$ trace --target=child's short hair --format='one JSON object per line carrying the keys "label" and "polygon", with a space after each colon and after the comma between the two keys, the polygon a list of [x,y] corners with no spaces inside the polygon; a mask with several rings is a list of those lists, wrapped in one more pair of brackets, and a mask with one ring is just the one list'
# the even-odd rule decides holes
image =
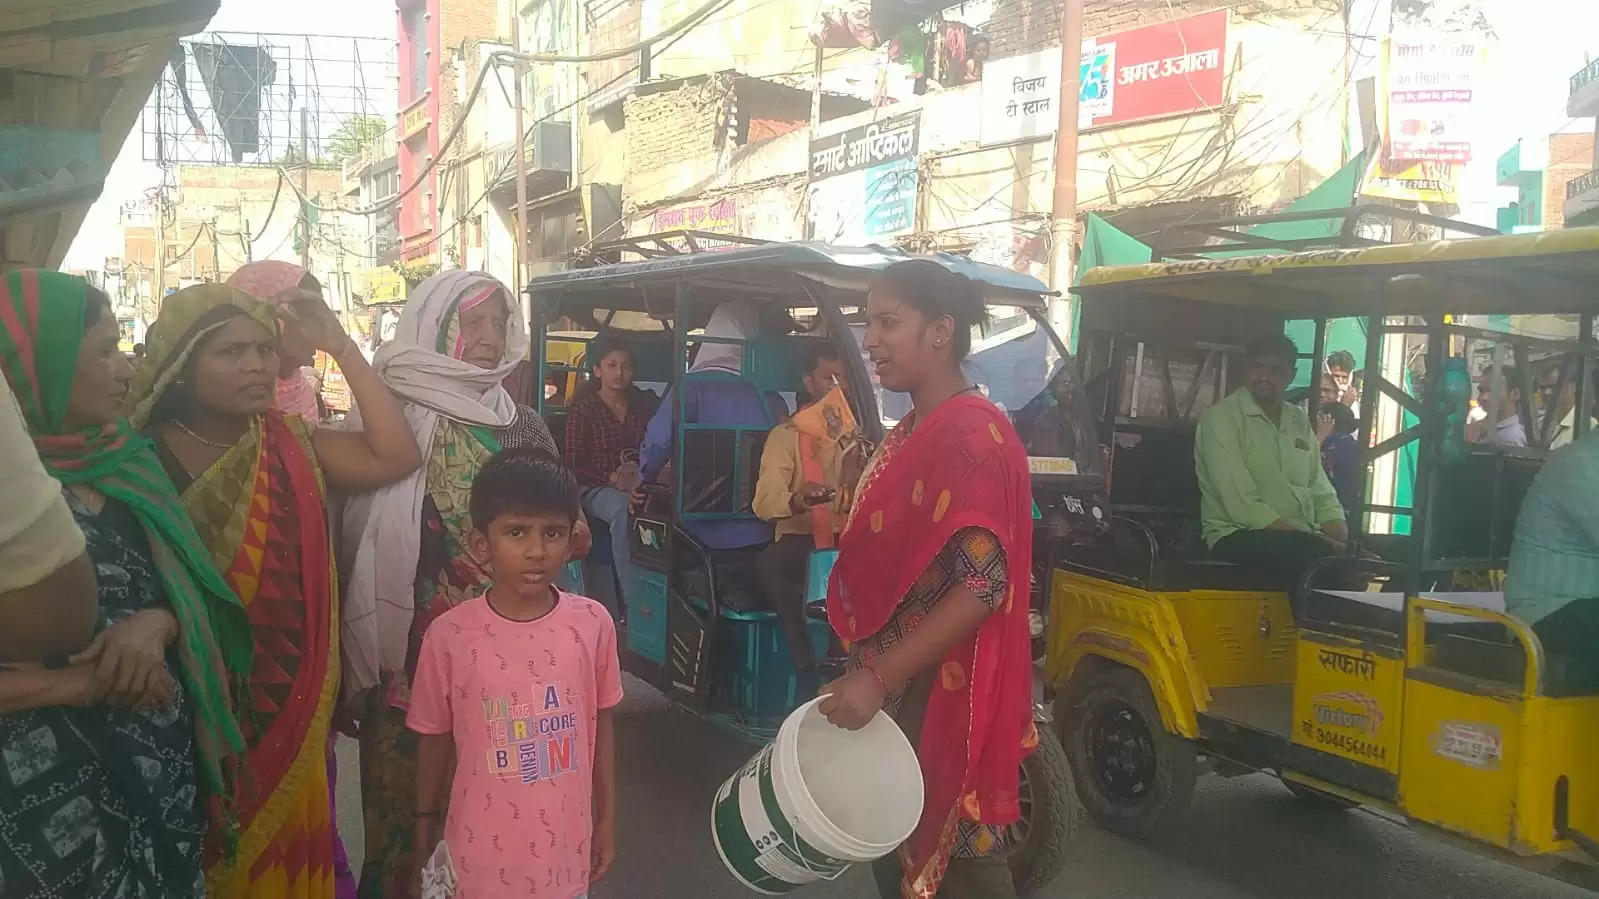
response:
{"label": "child's short hair", "polygon": [[485,533],[496,518],[506,514],[563,514],[575,522],[580,514],[580,489],[572,473],[538,449],[528,447],[502,451],[494,456],[482,467],[472,483],[470,499],[471,519],[476,529]]}

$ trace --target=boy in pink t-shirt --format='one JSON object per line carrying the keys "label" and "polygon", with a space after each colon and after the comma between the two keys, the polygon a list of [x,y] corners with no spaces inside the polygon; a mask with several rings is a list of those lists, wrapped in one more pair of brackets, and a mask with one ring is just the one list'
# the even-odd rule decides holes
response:
{"label": "boy in pink t-shirt", "polygon": [[[552,584],[565,562],[581,496],[572,474],[536,454],[508,450],[485,464],[471,487],[472,552],[489,561],[495,581],[485,595],[460,605],[436,619],[425,632],[406,724],[420,735],[415,833],[417,875],[443,835],[458,882],[455,899],[526,896],[556,899],[583,897],[614,860],[614,735],[611,712],[622,697],[614,622],[600,603],[559,591]],[[444,785],[453,762],[454,776],[446,803]]]}

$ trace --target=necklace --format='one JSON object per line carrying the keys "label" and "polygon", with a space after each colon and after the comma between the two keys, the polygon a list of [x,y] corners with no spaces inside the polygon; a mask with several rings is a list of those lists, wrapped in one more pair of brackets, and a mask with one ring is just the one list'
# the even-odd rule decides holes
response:
{"label": "necklace", "polygon": [[223,443],[210,440],[198,434],[180,420],[173,418],[172,423],[184,433],[195,440],[205,445],[215,448],[224,449],[232,449],[237,441],[233,443]]}

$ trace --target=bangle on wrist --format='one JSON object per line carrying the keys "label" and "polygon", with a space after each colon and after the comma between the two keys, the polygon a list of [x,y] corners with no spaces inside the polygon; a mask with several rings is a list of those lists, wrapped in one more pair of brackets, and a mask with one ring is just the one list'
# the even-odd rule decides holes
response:
{"label": "bangle on wrist", "polygon": [[886,695],[892,695],[893,691],[891,690],[882,676],[870,662],[864,662],[863,669],[872,675]]}

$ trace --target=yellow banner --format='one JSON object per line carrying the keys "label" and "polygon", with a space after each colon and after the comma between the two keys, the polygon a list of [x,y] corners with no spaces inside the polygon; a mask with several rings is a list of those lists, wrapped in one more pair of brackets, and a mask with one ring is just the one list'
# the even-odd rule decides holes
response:
{"label": "yellow banner", "polygon": [[1375,154],[1364,177],[1361,194],[1366,197],[1405,202],[1458,205],[1460,165],[1446,162],[1393,162],[1383,160],[1380,154]]}
{"label": "yellow banner", "polygon": [[407,295],[407,285],[401,276],[390,267],[378,267],[367,271],[368,292],[367,303],[371,304],[403,302]]}

